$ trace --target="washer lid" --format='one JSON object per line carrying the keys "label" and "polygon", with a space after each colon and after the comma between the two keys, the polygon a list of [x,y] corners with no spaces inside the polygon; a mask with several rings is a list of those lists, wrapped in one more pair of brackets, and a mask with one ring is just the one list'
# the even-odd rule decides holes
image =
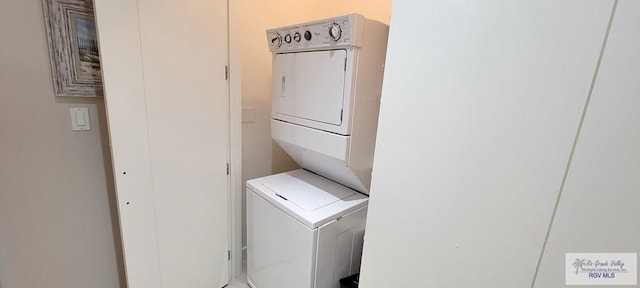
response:
{"label": "washer lid", "polygon": [[300,221],[310,228],[314,229],[348,213],[366,205],[368,198],[361,194],[327,179],[303,170],[296,170],[288,172],[255,179],[247,181],[248,188]]}
{"label": "washer lid", "polygon": [[296,173],[293,175],[288,174],[276,178],[270,179],[262,184],[267,188],[273,191],[279,197],[289,201],[307,211],[313,211],[325,206],[346,198],[355,194],[352,190],[345,189],[334,183],[326,181],[310,173]]}

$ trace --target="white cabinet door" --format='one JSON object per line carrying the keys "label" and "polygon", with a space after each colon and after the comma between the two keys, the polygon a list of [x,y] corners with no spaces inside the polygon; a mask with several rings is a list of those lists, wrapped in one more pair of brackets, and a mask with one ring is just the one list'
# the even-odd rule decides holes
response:
{"label": "white cabinet door", "polygon": [[360,282],[360,287],[413,287],[418,280],[420,287],[531,287],[539,258],[597,63],[614,2],[597,0],[539,1],[464,0],[460,1],[437,0],[427,1],[394,1],[385,69],[365,241]]}
{"label": "white cabinet door", "polygon": [[[637,205],[640,201],[640,181],[637,174],[640,169],[640,112],[640,33],[640,2],[633,0],[620,0],[617,5],[597,76],[570,167],[550,232],[547,246],[542,258],[535,287],[562,287],[565,283],[565,253],[571,252],[590,253],[636,253],[640,251],[640,210]],[[618,283],[629,283],[630,275],[617,273],[615,278],[584,279],[595,285],[602,285]]]}
{"label": "white cabinet door", "polygon": [[97,0],[95,5],[105,86],[105,97],[108,117],[127,279],[129,288],[164,287],[220,287],[228,282],[228,194],[229,186],[226,168],[229,156],[228,90],[224,72],[227,61],[227,2],[220,0],[170,0],[164,1],[142,0]]}
{"label": "white cabinet door", "polygon": [[273,61],[273,105],[274,117],[278,118],[278,114],[294,117],[287,120],[295,122],[295,118],[299,118],[338,126],[342,124],[342,114],[345,84],[346,50],[333,50],[331,51],[323,51],[285,54],[276,54]]}

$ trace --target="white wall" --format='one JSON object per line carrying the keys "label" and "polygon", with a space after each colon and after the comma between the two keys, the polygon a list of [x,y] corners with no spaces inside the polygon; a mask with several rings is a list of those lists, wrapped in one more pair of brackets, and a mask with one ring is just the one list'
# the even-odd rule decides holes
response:
{"label": "white wall", "polygon": [[[241,44],[242,70],[242,107],[255,107],[255,123],[244,123],[242,127],[243,183],[247,180],[285,171],[296,169],[297,165],[271,138],[270,124],[271,106],[271,54],[268,48],[265,30],[271,28],[355,12],[361,13],[367,17],[388,24],[391,12],[391,0],[374,0],[322,1],[316,0],[308,1],[281,0],[277,1],[246,0],[241,2],[239,27],[231,27],[232,31],[239,31]],[[246,237],[243,235],[243,245],[246,245]],[[243,200],[243,216],[246,208]],[[242,231],[247,231],[245,226]]]}
{"label": "white wall", "polygon": [[[638,203],[637,183],[627,171],[637,171],[637,98],[637,86],[631,86],[639,73],[604,62],[603,73],[608,66],[609,80],[598,79],[610,82],[613,73],[628,75],[616,84],[636,90],[613,90],[611,83],[601,91],[596,87],[592,105],[587,112],[584,129],[571,166],[570,159],[606,33],[614,1],[472,1],[413,1],[394,2],[392,18],[362,269],[361,286],[367,287],[531,287],[567,167],[571,167],[566,188],[562,196],[551,239],[559,241],[544,260],[541,273],[552,273],[539,287],[563,287],[564,268],[556,270],[558,256],[576,247],[591,252],[613,251],[638,252],[638,229],[633,232],[626,230],[640,225],[637,212],[626,203]],[[608,240],[606,234],[582,244],[573,245],[585,224],[570,228],[577,219],[589,221],[600,216],[584,211],[606,206],[623,214],[624,224],[608,226],[605,230],[630,238],[626,240]],[[596,196],[605,187],[613,189],[610,193],[621,197],[607,197],[611,207]],[[611,172],[604,172],[588,162],[611,165]],[[610,125],[624,125],[616,130],[596,124],[605,118]],[[609,91],[621,94],[616,98],[604,98]],[[612,149],[616,152],[590,153],[603,148]],[[638,25],[626,20],[637,36]],[[616,110],[626,108],[621,115],[611,118]],[[625,52],[637,51],[637,45],[625,48]]]}
{"label": "white wall", "polygon": [[[100,287],[105,288],[124,287],[117,222],[115,215],[110,160],[108,153],[103,99],[99,98],[88,99],[54,97],[51,70],[41,1],[1,0],[0,5],[0,89],[0,288],[31,288],[36,287],[69,288]],[[91,117],[92,130],[85,132],[71,132],[69,107],[88,107]]]}

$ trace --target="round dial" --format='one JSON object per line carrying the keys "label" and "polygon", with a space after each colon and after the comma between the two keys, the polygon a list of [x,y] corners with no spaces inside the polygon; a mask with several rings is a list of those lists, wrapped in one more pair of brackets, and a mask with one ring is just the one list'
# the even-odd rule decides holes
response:
{"label": "round dial", "polygon": [[286,34],[288,35],[285,35],[284,40],[286,43],[291,43],[292,39],[290,34]]}
{"label": "round dial", "polygon": [[329,30],[329,35],[332,40],[336,41],[340,39],[342,32],[340,25],[336,23],[334,23],[330,25]]}
{"label": "round dial", "polygon": [[276,34],[272,35],[271,44],[276,47],[279,48],[282,44],[282,38],[279,33],[274,33]]}
{"label": "round dial", "polygon": [[296,32],[293,37],[293,38],[296,42],[300,42],[301,38],[301,34],[298,32]]}
{"label": "round dial", "polygon": [[311,32],[307,30],[306,32],[305,30],[304,37],[307,41],[310,41],[312,37],[312,36]]}

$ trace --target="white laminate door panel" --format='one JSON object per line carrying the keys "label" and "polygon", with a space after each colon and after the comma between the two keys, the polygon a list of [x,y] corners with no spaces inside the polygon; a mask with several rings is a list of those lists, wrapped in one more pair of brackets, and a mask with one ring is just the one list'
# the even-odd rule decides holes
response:
{"label": "white laminate door panel", "polygon": [[640,253],[640,189],[640,107],[640,2],[633,0],[619,0],[600,67],[569,171],[543,257],[535,287],[565,287],[565,253]]}
{"label": "white laminate door panel", "polygon": [[140,38],[139,17],[137,10],[137,1],[125,0],[96,0],[94,6],[100,51],[110,144],[119,217],[119,222],[128,287],[162,287],[158,249],[153,185],[146,113],[146,102]]}
{"label": "white laminate door panel", "polygon": [[142,49],[148,112],[149,136],[155,196],[158,240],[163,287],[220,287],[227,282],[228,177],[225,172],[228,159],[228,91],[224,73],[227,62],[227,14],[226,1],[214,0],[164,1],[138,0],[139,4]]}
{"label": "white laminate door panel", "polygon": [[119,202],[119,208],[128,283],[130,288],[163,287],[220,287],[228,282],[228,209],[229,181],[227,173],[229,154],[229,97],[225,69],[227,62],[227,2],[216,0],[161,1],[143,0],[96,0],[96,11],[104,71],[105,88]]}
{"label": "white laminate door panel", "polygon": [[430,1],[409,0],[394,2],[388,46],[372,180],[360,285],[364,287],[530,287],[563,178],[601,49],[614,1],[588,0],[561,1],[443,0]]}

